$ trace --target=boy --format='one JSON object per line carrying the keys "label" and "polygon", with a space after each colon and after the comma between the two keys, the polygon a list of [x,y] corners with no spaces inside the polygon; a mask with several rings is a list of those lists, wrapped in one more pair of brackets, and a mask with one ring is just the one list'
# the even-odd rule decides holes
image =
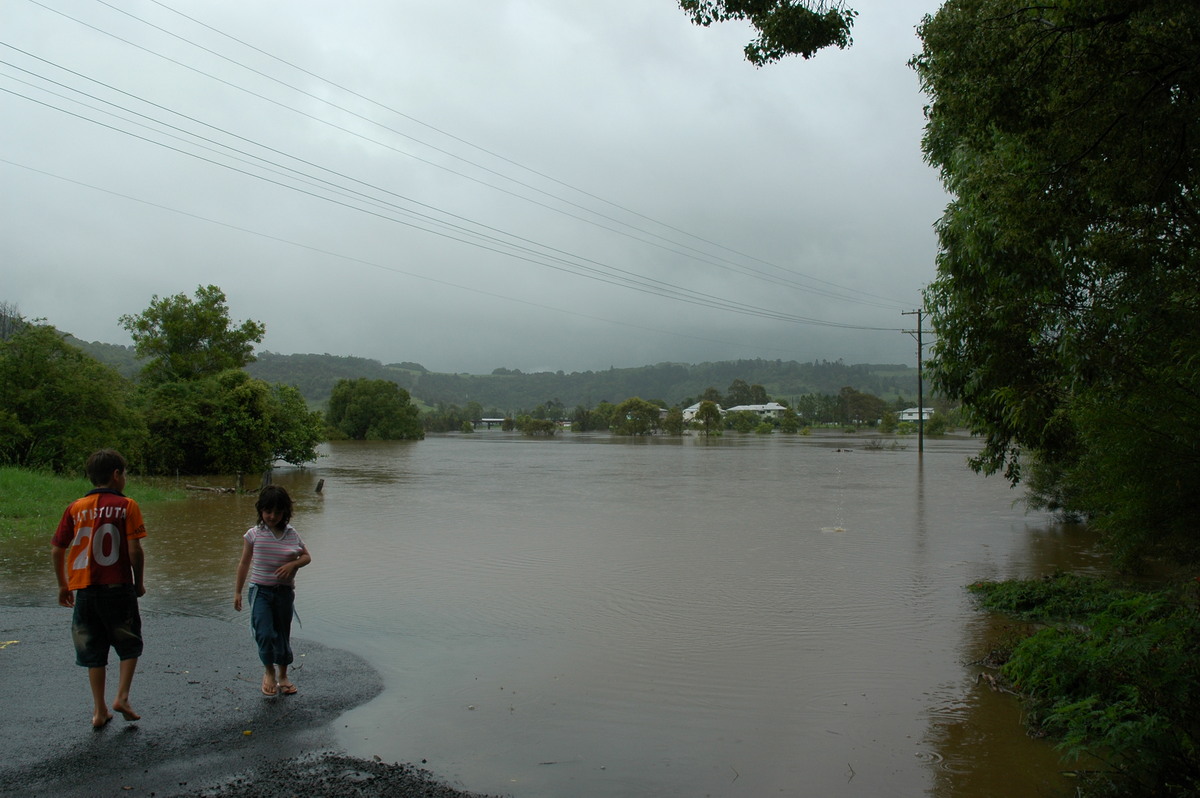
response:
{"label": "boy", "polygon": [[142,538],[147,536],[139,505],[122,494],[126,484],[126,461],[117,451],[106,449],[95,452],[87,461],[86,472],[95,489],[71,504],[65,511],[52,540],[52,557],[58,584],[58,604],[73,608],[72,632],[78,664],[87,668],[94,705],[92,727],[100,729],[113,719],[105,698],[106,670],[109,648],[115,649],[120,660],[118,688],[112,708],[130,722],[141,718],[129,704],[129,693],[136,666],[143,649],[138,598],[145,594]]}

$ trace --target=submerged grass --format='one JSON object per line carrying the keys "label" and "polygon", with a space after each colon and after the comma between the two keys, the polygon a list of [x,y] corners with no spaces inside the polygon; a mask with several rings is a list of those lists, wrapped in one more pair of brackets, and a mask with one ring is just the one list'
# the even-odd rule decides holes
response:
{"label": "submerged grass", "polygon": [[[90,482],[82,477],[73,478],[12,467],[0,467],[0,528],[0,540],[44,535],[48,538],[54,531],[63,512],[70,502],[92,489]],[[127,492],[135,493],[137,501],[142,505],[182,498],[184,492],[138,485],[132,492],[128,487]]]}

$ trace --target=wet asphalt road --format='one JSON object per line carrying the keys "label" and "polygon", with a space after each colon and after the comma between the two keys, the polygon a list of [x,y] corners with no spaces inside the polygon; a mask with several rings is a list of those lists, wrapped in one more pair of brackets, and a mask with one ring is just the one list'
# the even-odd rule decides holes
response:
{"label": "wet asphalt road", "polygon": [[[76,666],[69,633],[71,610],[55,607],[4,607],[0,607],[0,795],[99,798],[107,796],[265,796],[427,796],[434,798],[470,795],[438,781],[417,767],[351,759],[334,750],[333,722],[345,711],[381,693],[381,678],[365,661],[353,654],[293,638],[296,661],[291,670],[299,694],[266,699],[260,692],[261,672],[247,625],[210,618],[142,613],[146,646],[133,683],[130,702],[143,719],[129,724],[118,716],[102,730],[93,731],[86,669]],[[108,702],[115,694],[116,660],[113,656],[108,672]]]}

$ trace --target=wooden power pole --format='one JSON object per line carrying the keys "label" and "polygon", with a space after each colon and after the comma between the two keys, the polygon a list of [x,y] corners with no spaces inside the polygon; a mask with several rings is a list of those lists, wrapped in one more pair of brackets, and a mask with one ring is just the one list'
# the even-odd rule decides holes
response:
{"label": "wooden power pole", "polygon": [[902,312],[902,315],[916,315],[918,324],[916,330],[906,330],[905,332],[915,337],[917,344],[918,390],[918,454],[923,457],[924,443],[924,415],[923,392],[923,309],[918,309],[910,312]]}

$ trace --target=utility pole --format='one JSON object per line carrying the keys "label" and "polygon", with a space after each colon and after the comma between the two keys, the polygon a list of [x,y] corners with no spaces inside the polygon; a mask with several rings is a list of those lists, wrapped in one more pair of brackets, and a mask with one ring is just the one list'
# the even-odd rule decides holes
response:
{"label": "utility pole", "polygon": [[917,319],[917,329],[903,331],[908,334],[913,335],[917,342],[918,390],[918,450],[919,456],[923,456],[924,445],[924,416],[923,393],[923,327],[922,323],[923,317],[923,309],[918,309],[910,312],[902,312],[902,315],[915,315]]}

